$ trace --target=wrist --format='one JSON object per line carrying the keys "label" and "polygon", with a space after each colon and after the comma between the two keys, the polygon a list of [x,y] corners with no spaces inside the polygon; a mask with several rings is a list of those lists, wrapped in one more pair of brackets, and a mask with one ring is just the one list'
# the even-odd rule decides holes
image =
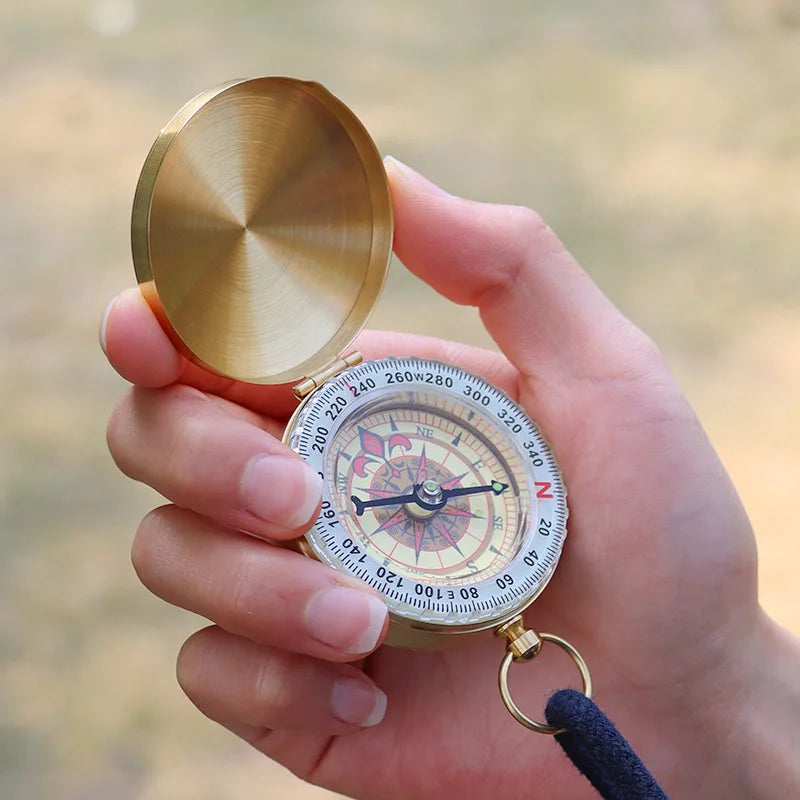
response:
{"label": "wrist", "polygon": [[659,724],[647,744],[639,751],[645,762],[673,800],[716,800],[722,797],[728,800],[784,800],[788,797],[800,797],[800,641],[759,611],[735,646],[727,646],[716,667],[699,673],[672,698],[673,705],[659,711]]}
{"label": "wrist", "polygon": [[800,797],[800,640],[765,616],[760,629],[759,641],[754,643],[754,675],[749,698],[740,715],[738,725],[743,744],[741,750],[742,796],[767,800],[774,798]]}
{"label": "wrist", "polygon": [[696,712],[690,725],[695,731],[686,733],[683,747],[686,766],[678,783],[681,791],[674,791],[674,800],[724,797],[728,800],[782,800],[800,796],[800,641],[761,612],[760,617],[747,641],[729,655],[730,670],[725,678],[718,674],[715,679],[724,690],[695,697]]}

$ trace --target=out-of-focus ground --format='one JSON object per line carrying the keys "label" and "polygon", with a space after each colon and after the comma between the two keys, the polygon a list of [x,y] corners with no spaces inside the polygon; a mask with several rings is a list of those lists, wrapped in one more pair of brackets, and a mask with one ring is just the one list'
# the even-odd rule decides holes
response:
{"label": "out-of-focus ground", "polygon": [[[179,642],[201,622],[156,600],[139,587],[128,564],[129,541],[139,518],[159,499],[118,475],[104,447],[104,420],[123,387],[96,347],[96,324],[107,299],[133,281],[128,242],[129,208],[140,165],[158,129],[190,95],[233,76],[288,74],[320,80],[356,110],[382,149],[415,166],[456,194],[532,205],[544,215],[614,301],[658,341],[718,448],[751,514],[760,545],[762,603],[780,622],[800,632],[800,555],[796,509],[800,478],[800,17],[791,1],[505,2],[324,2],[100,0],[35,0],[0,5],[0,266],[3,298],[0,323],[0,798],[207,800],[322,796],[203,719],[181,696],[172,674]],[[488,344],[473,312],[448,305],[396,265],[372,324]]]}

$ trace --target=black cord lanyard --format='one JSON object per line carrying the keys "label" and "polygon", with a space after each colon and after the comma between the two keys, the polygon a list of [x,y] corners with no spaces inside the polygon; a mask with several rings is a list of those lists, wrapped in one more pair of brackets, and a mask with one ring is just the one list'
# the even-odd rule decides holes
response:
{"label": "black cord lanyard", "polygon": [[574,765],[590,782],[605,800],[670,800],[652,775],[614,725],[593,701],[580,692],[570,689],[564,689],[553,694],[548,702],[545,713],[547,721],[551,726],[564,730],[554,737]]}
{"label": "black cord lanyard", "polygon": [[[574,646],[559,636],[526,628],[521,615],[513,618],[495,631],[495,635],[507,639],[506,649],[498,675],[499,690],[506,708],[521,725],[542,734],[552,734],[574,765],[590,782],[605,800],[668,800],[667,796],[616,727],[592,700],[592,681],[586,662]],[[547,724],[536,721],[525,714],[513,700],[508,686],[508,669],[513,662],[530,662],[538,656],[545,642],[556,645],[569,654],[580,674],[584,692],[567,689],[561,690],[552,695],[546,707]]]}

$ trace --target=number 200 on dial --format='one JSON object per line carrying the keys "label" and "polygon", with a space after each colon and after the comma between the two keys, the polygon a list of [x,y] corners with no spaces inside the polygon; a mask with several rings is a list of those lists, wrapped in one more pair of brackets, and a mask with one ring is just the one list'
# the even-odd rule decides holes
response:
{"label": "number 200 on dial", "polygon": [[327,381],[301,407],[286,433],[287,442],[323,477],[323,501],[321,515],[306,536],[307,546],[322,562],[360,578],[383,595],[394,618],[454,632],[460,627],[476,630],[499,624],[525,608],[542,590],[554,571],[566,534],[566,495],[558,465],[537,426],[507,395],[475,375],[441,362],[411,358],[391,358],[357,364]]}

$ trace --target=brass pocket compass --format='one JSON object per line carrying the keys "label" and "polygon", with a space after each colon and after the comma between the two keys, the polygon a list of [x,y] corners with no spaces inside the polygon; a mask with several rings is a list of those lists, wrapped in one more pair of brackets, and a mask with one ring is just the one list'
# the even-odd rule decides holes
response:
{"label": "brass pocket compass", "polygon": [[519,722],[537,731],[555,733],[556,729],[530,719],[513,703],[506,677],[512,661],[534,658],[546,640],[565,648],[579,669],[585,695],[592,696],[589,672],[579,653],[560,637],[525,629],[520,615],[544,589],[556,567],[566,535],[566,492],[555,457],[536,425],[514,401],[481,378],[449,364],[417,358],[388,358],[363,362],[359,353],[345,350],[364,325],[386,279],[393,238],[392,210],[386,175],[375,144],[354,114],[320,85],[288,78],[263,78],[228,82],[193,98],[164,127],[146,159],[135,194],[132,219],[133,261],[141,290],[178,349],[192,361],[222,376],[257,384],[293,383],[299,406],[287,425],[283,440],[324,478],[321,515],[297,547],[306,555],[363,580],[382,594],[391,614],[387,645],[425,649],[439,648],[488,629],[508,640],[498,679],[505,704]]}

